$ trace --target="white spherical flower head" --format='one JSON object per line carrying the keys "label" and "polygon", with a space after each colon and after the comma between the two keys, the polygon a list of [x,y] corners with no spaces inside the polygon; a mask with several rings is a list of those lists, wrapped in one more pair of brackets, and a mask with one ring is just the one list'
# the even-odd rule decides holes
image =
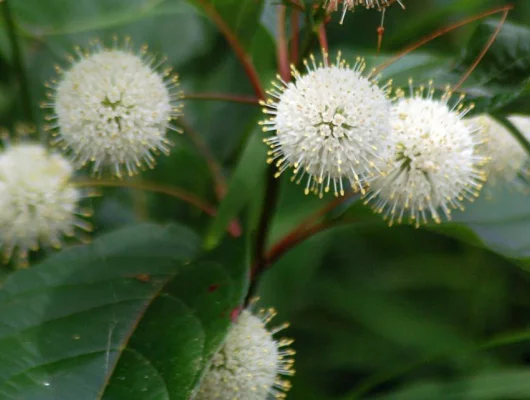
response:
{"label": "white spherical flower head", "polygon": [[286,327],[285,325],[269,331],[265,326],[275,315],[274,309],[260,311],[257,316],[246,310],[242,311],[237,321],[231,329],[223,346],[213,358],[211,364],[202,381],[195,400],[266,400],[272,398],[282,399],[286,396],[284,392],[290,388],[289,382],[279,378],[279,375],[291,375],[295,372],[292,368],[294,351],[282,348],[290,345],[293,340],[285,339],[277,341],[273,338],[273,334]]}
{"label": "white spherical flower head", "polygon": [[[494,185],[500,182],[506,182],[511,186],[518,188],[524,188],[524,179],[521,177],[527,173],[528,165],[528,154],[506,127],[487,114],[482,114],[466,120],[466,124],[473,128],[478,127],[482,131],[485,141],[480,149],[482,153],[490,159],[485,168],[488,178],[488,185]],[[517,116],[512,116],[507,118],[524,134],[530,139],[530,118]]]}
{"label": "white spherical flower head", "polygon": [[60,155],[54,154],[49,154],[45,148],[38,144],[17,144],[10,147],[0,154],[0,245],[6,262],[16,249],[21,261],[26,262],[28,250],[37,250],[40,243],[56,247],[60,247],[64,235],[73,235],[75,226],[88,229],[87,223],[77,217],[78,203],[82,195],[80,191],[72,186],[69,182],[73,169],[70,163]]}
{"label": "white spherical flower head", "polygon": [[366,66],[363,59],[358,58],[352,69],[340,57],[340,52],[335,65],[317,64],[312,56],[310,64],[306,62],[307,72],[304,76],[293,69],[294,81],[274,83],[276,89],[269,92],[272,98],[263,104],[265,113],[272,115],[270,119],[263,121],[264,131],[275,131],[276,135],[264,140],[271,147],[268,163],[275,162],[279,169],[278,176],[291,166],[295,169],[293,179],[300,183],[307,175],[306,193],[313,192],[321,196],[332,187],[335,195],[344,195],[344,181],[348,182],[354,190],[364,190],[365,183],[379,174],[384,163],[385,155],[381,152],[387,147],[385,143],[390,133],[389,117],[391,104],[388,95],[390,91],[390,82],[381,88],[376,81],[362,75]]}
{"label": "white spherical flower head", "polygon": [[485,161],[484,157],[478,154],[477,149],[481,142],[481,138],[477,132],[464,123],[462,119],[471,107],[463,107],[461,96],[455,104],[449,105],[451,94],[449,88],[439,101],[433,98],[434,90],[431,82],[427,91],[427,96],[424,96],[425,88],[421,88],[414,93],[411,82],[411,98],[403,98],[400,93],[391,113],[392,135],[394,141],[392,159],[393,166],[387,175],[374,180],[366,199],[366,203],[372,203],[375,210],[383,214],[391,226],[396,221],[401,224],[404,215],[408,214],[409,220],[417,226],[427,222],[429,215],[437,223],[441,223],[441,214],[450,219],[451,208],[463,208],[464,199],[472,201],[477,196],[482,186],[485,175],[481,168]]}
{"label": "white spherical flower head", "polygon": [[55,142],[72,152],[75,163],[82,166],[92,161],[94,172],[100,172],[103,167],[109,167],[112,174],[121,178],[124,171],[129,175],[135,175],[142,166],[154,167],[155,157],[158,152],[169,153],[170,144],[165,134],[168,128],[175,129],[169,122],[180,115],[180,108],[176,103],[181,94],[176,91],[178,83],[177,76],[171,76],[171,69],[160,71],[153,58],[148,58],[145,53],[145,48],[137,54],[129,47],[127,40],[124,48],[105,49],[96,44],[92,52],[85,53],[77,50],[78,60],[72,57],[73,65],[69,70],[60,73],[61,79],[51,85],[56,91],[52,105],[56,113],[51,119],[55,121],[53,128],[57,128]]}

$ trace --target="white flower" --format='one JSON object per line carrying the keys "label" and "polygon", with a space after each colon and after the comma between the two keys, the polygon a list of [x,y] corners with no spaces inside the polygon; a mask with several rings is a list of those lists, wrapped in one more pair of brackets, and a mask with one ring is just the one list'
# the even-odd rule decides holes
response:
{"label": "white flower", "polygon": [[231,329],[223,346],[213,358],[210,366],[202,380],[195,400],[267,400],[269,396],[279,399],[285,398],[285,391],[290,388],[290,383],[278,377],[278,375],[294,375],[292,355],[294,351],[282,348],[290,345],[293,340],[283,339],[277,341],[273,338],[273,334],[286,327],[286,324],[278,328],[268,331],[265,326],[275,315],[274,310],[270,309],[261,311],[257,316],[246,310],[242,311],[237,321]]}
{"label": "white flower", "polygon": [[78,210],[78,203],[82,195],[80,191],[72,186],[69,182],[73,169],[69,162],[61,156],[56,154],[49,154],[45,148],[38,144],[17,144],[9,147],[0,154],[0,245],[6,261],[10,258],[14,250],[17,250],[21,261],[26,262],[28,251],[38,249],[39,243],[56,247],[60,247],[64,235],[69,236],[73,235],[75,226],[85,229],[91,228],[86,222],[77,217]]}
{"label": "white flower", "polygon": [[278,176],[290,166],[294,167],[293,179],[298,179],[298,184],[307,174],[306,194],[312,191],[320,196],[329,191],[332,184],[335,195],[344,195],[343,180],[347,180],[354,190],[363,190],[365,182],[377,175],[385,157],[382,152],[386,147],[385,143],[390,132],[389,116],[391,103],[387,95],[391,92],[390,83],[380,88],[375,80],[362,76],[366,65],[363,59],[358,58],[352,69],[340,57],[340,52],[335,65],[317,64],[311,56],[312,65],[306,62],[307,74],[303,75],[293,69],[294,82],[286,83],[279,78],[279,83],[272,82],[276,89],[269,92],[271,98],[264,105],[264,112],[273,115],[270,119],[263,121],[264,131],[275,131],[277,135],[264,140],[271,147],[268,163],[275,162],[279,169]]}
{"label": "white flower", "polygon": [[[528,164],[529,158],[526,151],[508,129],[503,125],[487,114],[483,114],[466,120],[466,124],[472,127],[478,127],[482,130],[485,140],[484,144],[481,147],[481,151],[490,159],[485,168],[488,176],[488,185],[494,185],[500,182],[506,182],[516,187],[523,188],[524,181],[524,175],[528,175]],[[511,116],[507,118],[530,140],[530,118],[523,116]]]}
{"label": "white flower", "polygon": [[178,85],[177,76],[171,76],[171,68],[158,72],[159,67],[154,58],[145,55],[145,47],[138,55],[133,51],[127,40],[124,48],[103,49],[99,44],[94,47],[92,52],[83,52],[77,49],[78,60],[71,59],[73,63],[70,69],[64,72],[60,71],[61,79],[49,86],[55,89],[53,103],[45,106],[54,107],[55,115],[49,118],[55,122],[51,127],[57,129],[55,143],[71,151],[76,164],[83,165],[93,161],[93,172],[100,172],[103,167],[110,166],[113,174],[121,178],[123,166],[128,175],[136,174],[143,165],[154,167],[154,157],[158,152],[169,153],[170,144],[165,134],[168,128],[176,130],[169,122],[180,115],[180,108],[176,103],[180,96],[176,89]]}
{"label": "white flower", "polygon": [[410,222],[414,222],[416,226],[426,223],[429,215],[437,223],[441,222],[441,214],[450,219],[451,208],[463,208],[463,199],[472,200],[479,194],[485,175],[481,168],[486,158],[477,153],[477,148],[480,144],[480,135],[461,120],[471,107],[464,107],[462,103],[463,96],[452,106],[448,104],[451,94],[449,88],[439,101],[433,98],[434,90],[430,83],[425,97],[423,87],[414,93],[410,82],[411,98],[403,98],[401,92],[391,114],[392,135],[394,140],[392,160],[393,166],[387,175],[374,180],[366,199],[366,203],[372,203],[375,210],[385,215],[391,225],[396,221],[400,224],[404,215],[408,214]]}

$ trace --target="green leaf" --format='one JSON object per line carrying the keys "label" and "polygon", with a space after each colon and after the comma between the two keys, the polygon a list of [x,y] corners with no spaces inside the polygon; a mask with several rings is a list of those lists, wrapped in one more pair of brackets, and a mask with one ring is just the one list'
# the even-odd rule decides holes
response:
{"label": "green leaf", "polygon": [[[522,96],[530,94],[530,28],[511,22],[506,22],[493,44],[473,72],[470,81],[465,85],[467,90],[476,103],[476,112],[495,111],[505,107]],[[480,24],[471,38],[464,51],[456,71],[462,73],[472,65],[497,28],[499,21],[490,19]]]}
{"label": "green leaf", "polygon": [[17,15],[20,28],[27,34],[34,36],[49,36],[73,34],[101,29],[113,28],[151,16],[173,14],[193,14],[193,8],[186,5],[186,3],[163,0],[115,0],[111,2],[102,0],[74,2],[63,0],[47,3],[37,0],[12,0],[13,12]]}
{"label": "green leaf", "polygon": [[261,180],[264,172],[267,166],[266,159],[266,146],[263,144],[261,131],[254,129],[251,133],[241,157],[235,170],[231,178],[227,193],[220,205],[217,213],[206,235],[205,243],[205,247],[209,249],[216,247],[220,242],[230,221],[235,217],[256,193],[256,187]]}
{"label": "green leaf", "polygon": [[231,251],[238,261],[231,260],[227,267],[207,259],[192,263],[200,243],[198,237],[188,229],[177,226],[163,227],[151,224],[140,224],[100,237],[90,245],[71,248],[32,268],[12,274],[6,281],[0,294],[0,397],[7,399],[43,400],[62,399],[139,399],[188,400],[209,359],[222,340],[230,324],[231,311],[240,304],[246,284],[247,264],[239,251]]}
{"label": "green leaf", "polygon": [[530,229],[530,202],[527,194],[519,192],[499,184],[496,188],[487,188],[491,190],[481,195],[475,202],[467,207],[465,211],[458,211],[453,214],[453,223],[436,226],[430,226],[429,229],[450,235],[476,245],[482,244],[486,247],[506,257],[522,260],[530,258],[530,238],[527,233]]}

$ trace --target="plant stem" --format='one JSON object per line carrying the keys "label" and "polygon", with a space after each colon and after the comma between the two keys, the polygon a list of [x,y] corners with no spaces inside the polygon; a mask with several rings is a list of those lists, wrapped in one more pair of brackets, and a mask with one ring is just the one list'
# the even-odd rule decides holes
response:
{"label": "plant stem", "polygon": [[191,94],[185,94],[183,98],[185,100],[195,100],[218,101],[222,101],[238,103],[243,104],[255,105],[259,106],[259,99],[255,97],[249,96],[237,95],[218,93],[195,93]]}
{"label": "plant stem", "polygon": [[[216,208],[194,195],[182,189],[168,186],[152,182],[134,182],[120,181],[87,179],[89,180],[82,180],[74,181],[73,185],[77,187],[111,187],[128,188],[148,191],[167,195],[181,200],[201,210],[210,216],[214,216],[216,213]],[[239,226],[235,226],[233,222],[228,229],[232,236],[239,236],[240,234]]]}
{"label": "plant stem", "polygon": [[277,27],[278,33],[277,56],[279,73],[283,80],[288,81],[290,77],[289,64],[289,56],[287,39],[286,34],[286,29],[285,25],[286,19],[286,5],[278,5],[278,20]]}
{"label": "plant stem", "polygon": [[255,256],[251,274],[252,285],[256,282],[261,274],[267,267],[266,252],[269,229],[272,221],[278,198],[280,180],[275,177],[276,167],[271,164],[268,168],[266,190],[256,236]]}
{"label": "plant stem", "polygon": [[482,60],[490,48],[493,44],[500,32],[506,20],[510,10],[505,10],[494,33],[493,33],[483,49],[479,55],[471,66],[462,77],[459,81],[452,90],[457,91],[461,86],[469,77]]}
{"label": "plant stem", "polygon": [[219,14],[215,8],[216,7],[207,0],[196,0],[201,5],[203,9],[216,25],[230,45],[243,67],[245,72],[247,75],[256,95],[261,100],[265,100],[266,94],[261,84],[259,76],[249,55],[245,50],[235,34]]}
{"label": "plant stem", "polygon": [[5,20],[10,43],[12,48],[12,55],[15,68],[20,87],[20,95],[25,115],[28,121],[35,122],[31,100],[31,97],[28,80],[24,65],[22,58],[22,53],[18,39],[16,26],[7,0],[0,0],[0,4]]}
{"label": "plant stem", "polygon": [[329,47],[327,37],[325,22],[321,22],[318,28],[318,35],[319,43],[323,54],[324,60],[324,62],[327,66],[329,59]]}
{"label": "plant stem", "polygon": [[264,258],[266,264],[264,268],[266,268],[271,265],[283,256],[287,252],[292,249],[305,240],[322,231],[335,226],[338,223],[348,223],[352,221],[341,220],[331,221],[318,221],[328,213],[340,205],[358,195],[355,193],[351,193],[343,197],[337,198],[326,205],[303,221],[289,233],[272,246],[270,250],[266,254]]}
{"label": "plant stem", "polygon": [[299,27],[300,11],[297,9],[293,9],[291,13],[291,21],[292,33],[290,53],[290,59],[292,64],[297,64],[299,57]]}
{"label": "plant stem", "polygon": [[276,262],[288,252],[307,239],[311,238],[315,235],[324,231],[337,225],[337,223],[329,221],[330,222],[321,222],[301,231],[296,229],[292,232],[283,238],[268,251],[265,258],[267,265],[271,265]]}
{"label": "plant stem", "polygon": [[[262,206],[261,215],[258,224],[254,254],[254,259],[251,271],[251,281],[247,297],[247,304],[253,295],[257,287],[257,283],[262,273],[267,268],[266,253],[269,230],[278,199],[279,187],[279,179],[275,179],[276,166],[272,163],[267,170],[267,178],[265,194]],[[279,34],[277,53],[279,74],[285,82],[289,81],[291,76],[289,70],[289,58],[285,27],[285,19],[286,17],[285,6],[280,6],[278,13],[278,36]]]}
{"label": "plant stem", "polygon": [[473,17],[467,18],[450,26],[437,31],[429,35],[400,52],[399,54],[378,66],[374,71],[372,75],[377,75],[386,68],[418,48],[431,41],[452,31],[462,27],[468,24],[487,17],[499,13],[508,11],[514,8],[513,4],[501,7],[485,12]]}

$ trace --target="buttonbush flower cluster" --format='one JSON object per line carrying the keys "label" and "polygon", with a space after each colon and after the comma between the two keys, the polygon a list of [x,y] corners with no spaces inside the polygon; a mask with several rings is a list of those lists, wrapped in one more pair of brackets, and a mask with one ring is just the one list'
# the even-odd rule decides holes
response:
{"label": "buttonbush flower cluster", "polygon": [[201,384],[195,400],[266,400],[270,398],[281,399],[286,397],[286,392],[290,387],[290,383],[279,376],[284,375],[290,376],[294,374],[294,361],[292,357],[295,353],[288,347],[294,342],[290,339],[284,339],[274,340],[273,335],[286,328],[287,324],[269,330],[265,327],[277,313],[272,309],[262,309],[256,315],[249,310],[243,310],[228,335],[223,346],[214,356]]}
{"label": "buttonbush flower cluster", "polygon": [[363,74],[366,67],[365,61],[359,57],[351,68],[338,54],[335,64],[328,64],[326,55],[323,63],[317,64],[314,58],[305,63],[307,73],[303,75],[293,67],[292,74],[295,81],[287,83],[278,77],[278,82],[273,83],[275,88],[269,92],[270,99],[263,103],[265,113],[273,116],[262,122],[265,131],[275,131],[277,134],[264,140],[270,147],[268,163],[274,163],[279,167],[278,176],[291,166],[295,169],[293,178],[299,182],[307,176],[305,193],[314,192],[321,196],[332,189],[335,195],[344,195],[344,180],[355,190],[362,190],[366,181],[381,173],[384,168],[386,146],[380,146],[390,134],[390,122],[387,117],[390,112],[390,82],[380,88],[376,80]]}
{"label": "buttonbush flower cluster", "polygon": [[92,162],[94,172],[100,173],[103,168],[109,168],[112,174],[120,178],[125,174],[132,176],[143,166],[154,167],[156,153],[169,153],[171,143],[166,134],[168,129],[177,130],[170,122],[181,115],[180,94],[178,87],[178,76],[172,73],[171,68],[163,68],[163,61],[149,55],[146,46],[135,52],[128,38],[121,47],[115,39],[114,47],[106,48],[97,40],[87,51],[76,49],[70,68],[66,70],[58,69],[59,78],[48,85],[55,91],[50,95],[52,102],[44,105],[53,109],[54,113],[49,117],[55,138],[54,143],[69,151],[73,162],[80,167]]}
{"label": "buttonbush flower cluster", "polygon": [[26,265],[29,251],[38,249],[40,244],[57,248],[61,247],[64,236],[74,236],[76,228],[91,230],[90,225],[81,217],[86,214],[79,207],[79,202],[83,196],[83,192],[75,187],[70,182],[74,169],[69,161],[59,154],[51,153],[40,144],[27,142],[9,145],[0,154],[0,243],[5,263],[16,253],[19,265]]}
{"label": "buttonbush flower cluster", "polygon": [[343,177],[348,180],[352,189],[361,191],[367,204],[372,204],[375,211],[384,215],[391,225],[395,222],[401,223],[404,219],[417,226],[431,219],[440,224],[443,215],[449,220],[452,208],[464,209],[464,201],[472,201],[477,197],[486,177],[484,166],[488,158],[479,151],[483,140],[480,127],[464,122],[464,117],[474,106],[464,106],[462,95],[452,102],[453,94],[449,87],[439,99],[434,97],[435,90],[432,82],[415,90],[411,80],[408,92],[398,89],[390,100],[390,84],[379,87],[376,81],[362,75],[365,65],[365,61],[359,58],[353,68],[341,61],[339,56],[336,64],[323,63],[316,65],[313,59],[304,76],[293,69],[293,82],[276,82],[263,111],[273,116],[263,122],[266,131],[274,131],[275,135],[264,140],[271,147],[269,162],[275,162],[279,169],[278,175],[291,166],[298,182],[307,174],[306,193],[314,192],[322,196],[332,184],[335,195],[344,195]]}
{"label": "buttonbush flower cluster", "polygon": [[[487,114],[481,114],[467,120],[466,123],[480,129],[484,137],[484,142],[481,148],[482,152],[489,160],[485,168],[488,178],[488,183],[487,187],[491,188],[503,183],[507,183],[509,187],[519,190],[526,190],[530,169],[528,154],[517,140],[506,127]],[[512,115],[507,118],[527,139],[530,139],[530,117],[519,115]]]}

